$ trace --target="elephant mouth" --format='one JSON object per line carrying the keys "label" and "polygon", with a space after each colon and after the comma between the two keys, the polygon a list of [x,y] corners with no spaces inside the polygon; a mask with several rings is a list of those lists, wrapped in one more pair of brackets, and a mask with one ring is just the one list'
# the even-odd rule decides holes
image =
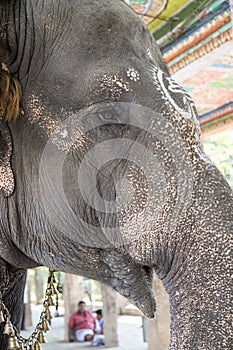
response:
{"label": "elephant mouth", "polygon": [[[74,251],[70,256],[71,260],[67,261],[67,257],[64,257],[65,261],[60,261],[59,267],[53,265],[53,269],[61,269],[61,263],[63,266],[62,270],[69,273],[78,274],[98,281],[109,286],[126,298],[140,310],[146,317],[151,318],[155,317],[156,307],[156,303],[153,288],[153,269],[150,267],[141,265],[137,263],[129,256],[115,248],[109,249],[103,249],[89,248],[85,247],[83,251],[76,248],[73,243]],[[85,252],[85,259],[83,259],[83,255]],[[91,263],[87,265],[86,260]]]}

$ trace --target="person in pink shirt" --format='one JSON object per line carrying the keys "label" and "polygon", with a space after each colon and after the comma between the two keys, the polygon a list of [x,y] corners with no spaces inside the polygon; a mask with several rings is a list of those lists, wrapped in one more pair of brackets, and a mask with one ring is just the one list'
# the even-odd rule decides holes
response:
{"label": "person in pink shirt", "polygon": [[68,322],[69,334],[69,340],[70,342],[74,341],[73,335],[75,331],[75,333],[76,337],[79,342],[90,341],[92,341],[94,336],[94,332],[96,324],[96,320],[95,318],[90,311],[86,310],[85,309],[86,305],[84,301],[80,301],[78,304],[78,309],[75,313],[71,315]]}

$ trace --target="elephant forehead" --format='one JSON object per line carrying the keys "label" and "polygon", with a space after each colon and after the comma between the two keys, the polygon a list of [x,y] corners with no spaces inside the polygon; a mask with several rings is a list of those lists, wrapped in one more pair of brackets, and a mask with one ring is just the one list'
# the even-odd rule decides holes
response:
{"label": "elephant forehead", "polygon": [[[112,1],[102,0],[100,1],[74,1],[64,2],[61,7],[54,7],[52,3],[48,1],[45,5],[38,4],[40,11],[35,11],[33,20],[38,32],[51,50],[59,50],[59,57],[57,57],[57,52],[54,52],[53,58],[53,62],[56,67],[59,60],[71,64],[78,60],[79,66],[86,65],[92,61],[97,61],[104,58],[110,62],[112,56],[125,55],[118,50],[123,47],[132,50],[136,49],[142,52],[141,43],[143,42],[141,38],[142,32],[149,35],[143,23],[133,11],[125,5],[122,1],[118,0]],[[70,60],[63,61],[65,55]],[[64,69],[69,69],[68,65]],[[69,21],[64,20],[68,17]]]}

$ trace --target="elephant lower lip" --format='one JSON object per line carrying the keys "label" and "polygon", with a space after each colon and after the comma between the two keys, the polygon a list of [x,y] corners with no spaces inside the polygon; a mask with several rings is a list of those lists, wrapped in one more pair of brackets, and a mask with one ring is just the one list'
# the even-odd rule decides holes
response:
{"label": "elephant lower lip", "polygon": [[141,266],[132,260],[116,251],[111,251],[111,254],[106,257],[105,261],[108,265],[113,273],[107,284],[108,284],[118,292],[124,296],[138,308],[145,316],[149,318],[153,318],[156,310],[156,306],[153,288],[153,271],[151,267],[145,266]]}
{"label": "elephant lower lip", "polygon": [[144,289],[142,288],[135,293],[131,293],[130,295],[126,295],[126,294],[123,289],[116,288],[117,291],[121,294],[127,298],[143,313],[145,317],[150,318],[155,318],[156,304],[154,296],[152,289],[145,286]]}
{"label": "elephant lower lip", "polygon": [[150,300],[147,300],[145,304],[140,304],[140,300],[139,303],[135,301],[135,304],[142,313],[148,318],[154,318],[156,309],[155,300],[153,295],[151,291],[151,295]]}
{"label": "elephant lower lip", "polygon": [[120,282],[117,287],[112,285],[116,291],[117,291],[128,299],[133,304],[148,318],[154,318],[156,309],[156,304],[154,294],[151,286],[144,285],[143,287],[139,281],[139,285],[131,285],[130,288],[130,292],[129,290],[129,286],[124,286],[127,288],[125,289],[121,287],[120,286]]}

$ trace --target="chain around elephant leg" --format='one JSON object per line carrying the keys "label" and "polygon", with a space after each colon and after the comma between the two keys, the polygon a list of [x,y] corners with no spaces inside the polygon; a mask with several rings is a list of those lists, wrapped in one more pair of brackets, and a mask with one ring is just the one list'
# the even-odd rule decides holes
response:
{"label": "chain around elephant leg", "polygon": [[[4,304],[9,311],[11,323],[18,329],[20,328],[20,324],[22,315],[23,305],[23,299],[24,289],[26,281],[26,269],[18,269],[12,266],[5,261],[0,257],[0,302]],[[8,343],[8,335],[4,334],[4,329],[6,322],[4,319],[0,320],[0,337],[0,350],[4,350],[7,349]]]}

